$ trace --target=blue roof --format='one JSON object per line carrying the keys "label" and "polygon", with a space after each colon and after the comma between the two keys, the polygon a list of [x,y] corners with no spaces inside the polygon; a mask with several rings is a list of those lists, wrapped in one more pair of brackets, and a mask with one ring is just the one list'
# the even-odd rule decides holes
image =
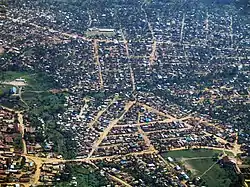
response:
{"label": "blue roof", "polygon": [[121,160],[121,164],[126,164],[128,162],[125,160]]}
{"label": "blue roof", "polygon": [[11,90],[14,94],[15,93],[17,92],[17,88],[16,87],[12,87]]}

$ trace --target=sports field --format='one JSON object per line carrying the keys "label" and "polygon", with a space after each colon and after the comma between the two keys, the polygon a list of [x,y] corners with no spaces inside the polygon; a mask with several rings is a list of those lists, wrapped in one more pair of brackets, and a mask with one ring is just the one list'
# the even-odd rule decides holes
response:
{"label": "sports field", "polygon": [[189,170],[190,170],[192,174],[191,178],[196,177],[201,177],[204,182],[203,184],[204,184],[209,187],[227,187],[230,185],[231,181],[228,177],[228,175],[227,171],[218,164],[216,163],[216,159],[213,159],[214,156],[217,155],[223,154],[223,151],[204,149],[200,149],[196,150],[185,150],[171,151],[162,155],[165,158],[170,157],[174,158],[185,167]]}

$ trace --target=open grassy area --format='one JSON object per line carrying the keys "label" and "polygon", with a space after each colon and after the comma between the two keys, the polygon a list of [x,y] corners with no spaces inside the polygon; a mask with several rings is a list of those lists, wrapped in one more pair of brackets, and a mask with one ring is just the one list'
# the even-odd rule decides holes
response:
{"label": "open grassy area", "polygon": [[[202,149],[198,149],[196,150],[187,150],[171,151],[164,154],[163,153],[164,158],[171,157],[177,159],[177,161],[187,169],[191,171],[192,175],[191,178],[200,176],[205,172],[207,173],[206,174],[202,176],[202,180],[203,180],[202,184],[209,187],[228,187],[232,183],[231,178],[230,169],[226,168],[228,169],[223,168],[218,164],[216,162],[213,158],[213,157],[216,153],[217,155],[223,153],[223,151],[216,150]],[[214,166],[207,172],[206,171],[212,166]],[[232,153],[227,153],[230,154]]]}
{"label": "open grassy area", "polygon": [[[169,157],[169,156],[177,159],[180,158],[185,158],[202,157],[212,157],[214,154],[219,153],[219,154],[224,152],[222,151],[217,150],[201,149],[192,149],[188,150],[182,150],[174,151],[170,151],[162,155],[165,157]],[[228,154],[230,154],[229,152]]]}
{"label": "open grassy area", "polygon": [[[1,71],[0,78],[0,100],[2,105],[11,108],[15,108],[19,110],[27,109],[27,106],[31,106],[37,102],[38,101],[36,101],[38,97],[42,97],[42,95],[47,93],[52,89],[57,88],[57,83],[49,76],[42,72],[38,73],[23,71]],[[17,87],[20,86],[22,87],[21,92],[21,97],[10,94],[10,90],[13,86]],[[18,79],[16,78],[21,78],[25,79],[26,83],[20,83],[14,80]]]}
{"label": "open grassy area", "polygon": [[[208,187],[229,187],[230,183],[231,185],[231,181],[228,177],[227,171],[218,164],[215,164],[212,168],[212,169],[208,171],[205,175],[203,175],[202,179]],[[215,163],[212,159],[199,159],[197,160],[193,160],[185,161],[184,165],[187,164],[193,168],[194,170],[193,175],[195,176],[199,176],[202,174]]]}
{"label": "open grassy area", "polygon": [[21,77],[26,79],[29,75],[29,73],[25,72],[9,71],[3,71],[5,72],[1,72],[1,75],[0,80],[3,81],[11,81]]}
{"label": "open grassy area", "polygon": [[13,81],[18,78],[22,78],[26,80],[27,84],[28,85],[24,88],[28,91],[42,91],[54,88],[56,87],[56,84],[51,77],[48,76],[43,73],[33,73],[29,72],[13,71],[3,71],[5,72],[1,72],[0,81],[1,82],[6,82]]}

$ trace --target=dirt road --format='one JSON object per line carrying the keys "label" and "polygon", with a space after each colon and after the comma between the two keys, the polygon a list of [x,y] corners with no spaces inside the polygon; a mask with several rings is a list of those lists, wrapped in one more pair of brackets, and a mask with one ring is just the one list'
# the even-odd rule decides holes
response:
{"label": "dirt road", "polygon": [[123,117],[133,105],[134,105],[135,101],[132,102],[131,100],[129,103],[127,103],[124,109],[124,111],[122,115],[118,118],[112,121],[108,126],[103,132],[98,139],[94,144],[91,151],[88,156],[89,159],[93,154],[96,149],[101,143],[103,140],[108,134],[112,128],[116,125],[118,121],[122,119]]}

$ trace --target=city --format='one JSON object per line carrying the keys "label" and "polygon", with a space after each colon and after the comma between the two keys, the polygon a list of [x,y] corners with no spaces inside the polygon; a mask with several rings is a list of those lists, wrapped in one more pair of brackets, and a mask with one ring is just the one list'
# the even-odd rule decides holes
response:
{"label": "city", "polygon": [[249,16],[239,11],[237,7],[229,3],[210,2],[201,0],[181,1],[164,0],[141,1],[124,0],[110,1],[91,1],[21,0],[17,1],[9,0],[5,12],[0,19],[0,64],[1,68],[0,85],[0,186],[138,186],[212,186],[250,186],[250,146],[249,132],[250,94],[249,89],[250,29]]}

